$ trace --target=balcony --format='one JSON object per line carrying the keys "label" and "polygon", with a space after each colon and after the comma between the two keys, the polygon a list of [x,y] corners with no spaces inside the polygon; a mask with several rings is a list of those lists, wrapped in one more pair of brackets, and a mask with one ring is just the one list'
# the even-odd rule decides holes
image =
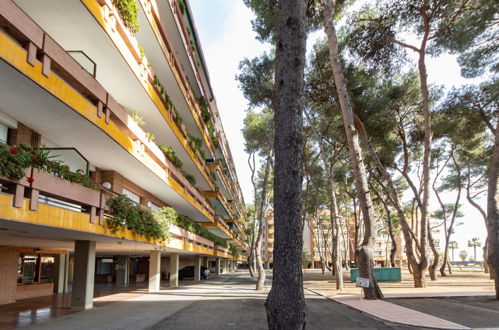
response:
{"label": "balcony", "polygon": [[234,233],[228,225],[223,220],[216,216],[214,222],[212,223],[202,223],[202,224],[207,230],[220,237],[224,239],[232,239],[235,235]]}
{"label": "balcony", "polygon": [[[105,237],[114,238],[124,243],[120,247],[129,246],[134,243],[136,248],[148,250],[157,243],[154,239],[149,239],[125,229],[114,233],[106,226],[105,221],[109,209],[105,201],[114,195],[105,189],[94,190],[36,169],[27,169],[25,174],[34,179],[30,184],[26,179],[16,180],[0,177],[1,190],[0,197],[0,225],[3,231],[9,232],[13,235],[20,233],[26,235],[30,231],[38,234],[38,241],[46,239],[53,240],[62,239],[66,241],[73,239],[93,239],[99,241],[99,244],[108,244]],[[167,243],[168,248],[177,249],[210,255],[219,255],[220,251],[226,255],[231,255],[230,251],[218,247],[211,241],[176,226],[170,224],[170,233],[172,237]],[[37,229],[29,225],[20,230],[19,223],[38,225],[43,225],[44,229]],[[23,241],[28,242],[31,238],[23,236]],[[99,236],[83,236],[86,234]]]}
{"label": "balcony", "polygon": [[[0,96],[0,103],[7,114],[26,124],[53,141],[64,141],[68,145],[75,146],[91,163],[99,168],[115,170],[139,182],[142,187],[162,199],[167,201],[181,213],[200,222],[212,222],[214,212],[199,193],[164,156],[157,146],[146,138],[146,134],[127,114],[108,92],[71,57],[14,5],[9,0],[2,0],[0,8],[0,24],[9,34],[0,30],[0,84],[4,87]],[[27,50],[20,46],[26,44]],[[25,109],[22,113],[19,108]]]}
{"label": "balcony", "polygon": [[221,187],[222,192],[228,199],[233,200],[234,198],[232,185],[230,183],[222,167],[220,160],[209,162],[208,161],[207,165],[210,170],[214,171],[215,175],[215,182],[218,187]]}
{"label": "balcony", "polygon": [[47,55],[47,60],[53,60],[55,56],[61,57],[60,50],[83,51],[96,65],[96,79],[112,96],[111,100],[106,99],[106,93],[102,94],[99,100],[104,110],[111,103],[122,106],[126,113],[137,109],[145,120],[144,130],[153,134],[158,144],[168,145],[172,147],[184,164],[184,169],[195,177],[199,186],[204,189],[213,188],[213,183],[208,169],[205,165],[203,157],[189,146],[187,127],[178,122],[175,111],[163,97],[155,84],[155,73],[148,63],[149,61],[142,55],[137,41],[124,26],[116,10],[106,2],[101,3],[96,0],[72,1],[48,0],[40,1],[16,0],[17,4],[41,26],[48,34],[42,33],[42,37],[50,35],[48,47],[44,43],[34,44]]}
{"label": "balcony", "polygon": [[213,206],[216,215],[221,217],[226,220],[230,220],[234,219],[234,216],[231,211],[228,203],[224,196],[221,194],[219,190],[214,190],[216,191],[204,191],[204,196],[206,196],[210,201]]}
{"label": "balcony", "polygon": [[[176,26],[175,21],[176,16],[172,13],[174,9],[168,1],[140,0],[139,21],[141,28],[136,37],[145,51],[153,67],[157,69],[156,73],[160,81],[165,84],[168,93],[171,97],[173,103],[185,120],[188,129],[202,137],[205,153],[212,156],[207,158],[212,158],[215,153],[215,148],[209,132],[201,114],[201,110],[196,95],[203,97],[208,100],[212,98],[204,90],[198,88],[194,91],[189,82],[196,82],[195,86],[202,86],[198,69],[189,70],[189,68],[198,66],[197,61],[193,62],[193,53],[190,45],[187,50],[182,39],[183,34],[177,29],[183,25]],[[110,0],[101,2],[106,3]]]}

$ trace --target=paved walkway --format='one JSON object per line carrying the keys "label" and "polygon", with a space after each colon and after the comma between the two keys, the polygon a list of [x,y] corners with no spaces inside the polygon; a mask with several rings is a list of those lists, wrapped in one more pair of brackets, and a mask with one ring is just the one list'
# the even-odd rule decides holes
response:
{"label": "paved walkway", "polygon": [[[225,274],[217,278],[173,289],[164,290],[156,294],[148,294],[82,312],[67,315],[30,327],[30,329],[121,329],[191,329],[195,330],[224,329],[267,329],[266,314],[264,304],[267,292],[258,292],[254,290],[256,280],[250,278],[247,272],[241,272]],[[408,329],[411,327],[395,326],[387,322],[377,320],[346,306],[327,299],[319,295],[306,291],[307,313],[307,329],[392,329]]]}
{"label": "paved walkway", "polygon": [[388,302],[424,313],[443,319],[449,319],[473,329],[486,328],[499,328],[499,300],[495,300],[495,296],[481,296],[471,297],[446,297],[445,299],[439,298],[431,298],[389,299]]}
{"label": "paved walkway", "polygon": [[[304,286],[308,289],[330,299],[356,309],[377,318],[398,324],[403,324],[418,327],[425,327],[441,329],[465,329],[481,327],[485,325],[499,328],[499,310],[496,314],[498,304],[490,297],[495,295],[493,288],[493,281],[489,279],[488,275],[478,272],[456,272],[451,276],[434,281],[428,280],[426,288],[414,288],[411,275],[404,271],[402,282],[379,283],[386,298],[413,298],[411,299],[390,299],[383,301],[369,301],[361,298],[361,290],[349,281],[349,275],[345,274],[344,291],[335,290],[335,282],[330,274],[324,274],[316,270],[306,270],[304,276]],[[485,318],[488,322],[463,322],[467,317],[468,313],[476,314],[471,318],[478,319]],[[472,297],[480,297],[482,305],[477,307]],[[427,299],[435,301],[426,304]],[[450,308],[452,300],[455,304]]]}

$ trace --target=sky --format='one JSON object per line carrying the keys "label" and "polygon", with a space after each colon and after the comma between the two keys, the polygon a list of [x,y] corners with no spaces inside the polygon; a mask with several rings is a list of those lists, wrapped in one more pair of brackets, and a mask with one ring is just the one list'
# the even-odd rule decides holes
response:
{"label": "sky", "polygon": [[[253,195],[249,168],[247,164],[247,155],[244,151],[244,141],[241,131],[248,104],[241,91],[235,78],[238,73],[239,62],[245,58],[252,58],[270,49],[268,45],[262,44],[255,39],[255,34],[252,30],[251,20],[255,15],[244,5],[242,0],[189,0],[198,34],[202,47],[221,118],[234,160],[238,177],[246,204],[252,203]],[[473,237],[480,237],[483,246],[486,235],[485,227],[480,215],[476,210],[463,200],[462,212],[466,215],[461,221],[465,224],[456,227],[452,240],[457,240],[459,248],[455,253],[457,258],[459,251],[466,250],[471,257],[473,249],[467,247],[467,241]],[[455,86],[472,82],[461,77],[455,57],[448,56],[436,59],[428,58],[427,63],[430,83],[438,85]],[[316,40],[324,36],[323,31],[317,31],[308,39],[307,50],[311,47]],[[452,202],[455,194],[451,193],[444,196],[445,202]],[[434,197],[431,202],[430,209],[438,208]],[[481,248],[477,253],[477,259],[482,261],[482,253]],[[478,202],[485,208],[485,197]]]}

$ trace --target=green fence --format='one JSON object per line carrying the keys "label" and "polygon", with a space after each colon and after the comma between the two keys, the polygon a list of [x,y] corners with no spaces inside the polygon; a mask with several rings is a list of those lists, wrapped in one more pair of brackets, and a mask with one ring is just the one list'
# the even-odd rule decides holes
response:
{"label": "green fence", "polygon": [[[401,268],[374,268],[373,270],[375,279],[379,282],[400,282],[401,280]],[[352,268],[350,272],[351,278],[351,282],[355,282],[357,278],[358,276],[359,278],[359,269],[355,268]]]}

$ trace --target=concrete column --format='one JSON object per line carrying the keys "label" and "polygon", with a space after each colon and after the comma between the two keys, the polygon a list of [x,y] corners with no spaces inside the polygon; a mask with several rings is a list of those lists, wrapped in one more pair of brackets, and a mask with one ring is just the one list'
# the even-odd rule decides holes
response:
{"label": "concrete column", "polygon": [[74,264],[74,273],[72,287],[71,307],[86,309],[93,307],[94,281],[95,273],[95,257],[96,241],[75,241]]}
{"label": "concrete column", "polygon": [[150,251],[149,264],[149,292],[159,292],[160,290],[160,285],[161,275],[160,271],[161,259],[161,251],[153,250],[154,251]]}
{"label": "concrete column", "polygon": [[68,291],[68,285],[70,277],[69,278],[70,272],[70,267],[72,267],[70,260],[69,253],[66,253],[64,256],[65,261],[64,274],[64,293],[67,293]]}
{"label": "concrete column", "polygon": [[130,258],[128,257],[118,257],[118,262],[116,266],[116,284],[119,285],[123,285],[125,286],[129,284],[129,272]]}
{"label": "concrete column", "polygon": [[179,254],[171,254],[170,257],[170,288],[177,287],[178,287],[179,283],[178,273],[179,269]]}
{"label": "concrete column", "polygon": [[66,262],[66,256],[69,254],[59,254],[55,256],[55,260],[54,293],[58,294],[67,292],[67,268],[68,266]]}
{"label": "concrete column", "polygon": [[209,257],[204,257],[204,266],[208,268],[208,269],[210,268],[209,265]]}
{"label": "concrete column", "polygon": [[195,256],[194,259],[194,267],[195,265],[194,274],[194,280],[196,281],[200,281],[201,279],[201,271],[202,257],[200,256]]}
{"label": "concrete column", "polygon": [[221,262],[220,258],[216,258],[216,275],[220,275],[221,273]]}

